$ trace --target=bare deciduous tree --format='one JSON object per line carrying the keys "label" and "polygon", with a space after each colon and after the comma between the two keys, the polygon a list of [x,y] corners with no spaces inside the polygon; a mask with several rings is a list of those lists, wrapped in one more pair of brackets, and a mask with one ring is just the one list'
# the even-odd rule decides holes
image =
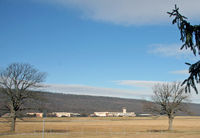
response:
{"label": "bare deciduous tree", "polygon": [[42,72],[40,72],[32,66],[30,64],[16,63],[12,63],[14,64],[10,64],[6,69],[1,71],[0,74],[0,84],[1,92],[6,96],[7,100],[6,106],[10,113],[11,120],[11,131],[15,131],[15,125],[16,119],[21,111],[25,109],[24,104],[25,103],[27,99],[32,98],[32,93],[28,90],[38,87],[40,87],[39,83],[43,82],[46,76],[46,74]]}
{"label": "bare deciduous tree", "polygon": [[153,103],[149,103],[145,105],[145,109],[148,111],[155,113],[166,115],[168,116],[169,121],[169,125],[168,130],[172,130],[172,125],[175,114],[179,111],[185,112],[187,111],[186,106],[186,102],[189,102],[189,94],[184,92],[185,88],[181,86],[181,83],[175,82],[174,82],[171,84],[166,83],[162,84],[158,84],[153,87],[153,91],[154,95],[153,94],[152,99]]}

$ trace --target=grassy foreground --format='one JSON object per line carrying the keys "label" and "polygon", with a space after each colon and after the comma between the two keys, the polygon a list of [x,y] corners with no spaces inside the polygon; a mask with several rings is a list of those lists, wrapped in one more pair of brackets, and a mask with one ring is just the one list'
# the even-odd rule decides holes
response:
{"label": "grassy foreground", "polygon": [[[168,119],[165,117],[154,118],[150,117],[144,117],[124,118],[126,117],[118,118],[59,118],[45,118],[45,130],[44,137],[47,138],[97,138],[147,138],[200,138],[200,117],[187,117],[176,117],[173,124],[174,128],[171,132],[167,131],[168,125]],[[22,120],[17,120],[16,128],[16,132],[12,134],[9,133],[9,124],[6,119],[0,118],[0,138],[41,138],[42,136],[43,123],[41,118],[25,118]]]}

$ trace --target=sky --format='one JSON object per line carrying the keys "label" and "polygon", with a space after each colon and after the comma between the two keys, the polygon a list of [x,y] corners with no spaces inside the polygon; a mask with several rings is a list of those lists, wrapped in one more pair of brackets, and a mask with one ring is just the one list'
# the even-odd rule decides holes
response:
{"label": "sky", "polygon": [[[126,98],[149,99],[153,93],[152,88],[155,84],[165,82],[182,81],[188,77],[188,67],[184,62],[195,63],[200,57],[194,57],[191,51],[187,50],[179,50],[182,44],[180,40],[180,35],[176,25],[172,25],[172,20],[166,12],[173,10],[175,3],[180,8],[180,12],[187,17],[192,24],[198,24],[200,20],[199,0],[128,0],[31,0],[0,0],[0,68],[2,69],[14,62],[25,63],[29,63],[39,70],[48,74],[45,83],[44,91],[59,92],[71,94],[77,94],[107,96]],[[200,103],[200,96],[192,92],[192,101]]]}

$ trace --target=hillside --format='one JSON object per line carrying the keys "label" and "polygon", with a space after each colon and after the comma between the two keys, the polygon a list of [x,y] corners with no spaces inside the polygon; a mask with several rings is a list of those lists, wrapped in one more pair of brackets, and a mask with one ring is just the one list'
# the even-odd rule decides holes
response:
{"label": "hillside", "polygon": [[48,110],[57,111],[78,112],[79,113],[92,113],[96,111],[121,111],[122,109],[122,107],[127,107],[128,111],[143,112],[142,107],[142,100],[128,99],[117,98],[109,97],[92,96],[78,95],[63,94],[47,93],[42,93],[43,96],[46,97],[47,103],[46,102],[46,107],[52,107]]}
{"label": "hillside", "polygon": [[[142,113],[146,113],[143,110],[143,105],[144,101],[143,100],[129,99],[118,98],[110,97],[92,96],[80,95],[62,94],[58,93],[40,92],[35,92],[38,98],[39,96],[42,100],[42,102],[38,101],[34,101],[30,100],[28,105],[30,105],[38,107],[37,111],[38,110],[45,108],[48,112],[62,111],[63,112],[73,112],[90,114],[96,111],[122,111],[122,107],[126,107],[128,112]],[[189,104],[189,108],[192,113],[192,115],[200,115],[200,108],[199,104]],[[0,104],[4,98],[1,94],[0,97]]]}

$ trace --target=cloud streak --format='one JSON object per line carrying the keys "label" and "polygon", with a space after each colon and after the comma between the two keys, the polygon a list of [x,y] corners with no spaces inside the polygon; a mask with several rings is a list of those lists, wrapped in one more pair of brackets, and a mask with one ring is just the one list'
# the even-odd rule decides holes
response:
{"label": "cloud streak", "polygon": [[[117,97],[121,98],[140,99],[151,100],[151,97],[153,94],[152,88],[155,84],[160,83],[166,83],[166,82],[160,81],[148,81],[128,80],[122,80],[120,81],[113,81],[118,85],[133,86],[132,90],[122,89],[108,88],[98,87],[82,85],[57,84],[43,84],[44,87],[38,88],[36,89],[38,90],[47,92],[62,93],[66,94],[85,95],[100,96]],[[196,95],[194,91],[192,89],[192,94],[191,96],[192,102],[200,103],[200,95]],[[140,87],[143,89],[137,90],[133,87]],[[200,88],[200,86],[198,85],[197,86],[199,90]],[[169,82],[167,82],[167,83],[171,83]]]}
{"label": "cloud streak", "polygon": [[[153,92],[152,87],[159,83],[161,84],[166,83],[172,83],[172,82],[156,81],[146,81],[130,80],[123,80],[119,81],[115,81],[116,84],[119,85],[132,86],[134,90],[134,87],[139,87],[143,88],[143,91],[147,92],[147,93],[152,95],[150,96],[148,94],[146,99],[149,99],[147,100],[151,99],[151,97],[153,94]],[[196,103],[200,103],[200,95],[197,95],[195,91],[192,89],[191,88],[191,93],[190,97],[192,102]],[[174,71],[174,73],[183,73],[187,72],[184,70],[180,70],[182,71]],[[196,85],[198,90],[200,90],[200,85],[198,84]]]}
{"label": "cloud streak", "polygon": [[178,71],[174,71],[168,72],[171,74],[184,75],[188,75],[188,73],[189,75],[188,70],[176,70]]}
{"label": "cloud streak", "polygon": [[82,85],[70,85],[62,84],[64,85],[58,84],[44,84],[44,87],[37,89],[41,91],[52,92],[59,93],[70,94],[85,95],[102,96],[116,97],[125,98],[143,99],[148,99],[151,97],[152,93],[151,91],[141,90],[138,91],[134,90],[126,90],[122,89],[106,88],[97,87]]}
{"label": "cloud streak", "polygon": [[151,88],[156,84],[161,83],[165,83],[167,82],[159,81],[145,81],[131,80],[122,80],[118,81],[114,81],[118,84],[116,85],[124,85],[129,86],[140,87],[147,88]]}
{"label": "cloud streak", "polygon": [[71,8],[77,11],[80,11],[82,17],[91,19],[97,21],[107,22],[116,24],[125,25],[135,25],[158,24],[166,22],[170,23],[169,22],[169,17],[166,12],[172,10],[170,9],[174,8],[175,2],[179,6],[181,11],[184,15],[198,20],[198,18],[200,15],[200,7],[199,9],[200,1],[198,0],[189,0],[191,1],[185,0],[150,0],[37,0],[40,1],[50,3],[56,5],[60,5],[69,8]]}
{"label": "cloud streak", "polygon": [[148,53],[158,55],[164,57],[174,57],[178,59],[186,59],[194,61],[196,61],[198,58],[194,56],[192,52],[189,50],[184,49],[180,50],[181,44],[153,44],[149,46],[149,50],[147,51]]}
{"label": "cloud streak", "polygon": [[[198,56],[194,56],[193,52],[189,49],[182,49],[181,51],[180,47],[183,45],[181,44],[151,44],[153,45],[149,45],[149,47],[147,51],[147,53],[155,55],[162,57],[173,58],[177,58],[175,59],[181,60],[183,59],[188,62],[191,63],[195,62],[199,60],[199,57]],[[185,69],[185,71],[174,71],[168,73],[175,74],[188,74]]]}

